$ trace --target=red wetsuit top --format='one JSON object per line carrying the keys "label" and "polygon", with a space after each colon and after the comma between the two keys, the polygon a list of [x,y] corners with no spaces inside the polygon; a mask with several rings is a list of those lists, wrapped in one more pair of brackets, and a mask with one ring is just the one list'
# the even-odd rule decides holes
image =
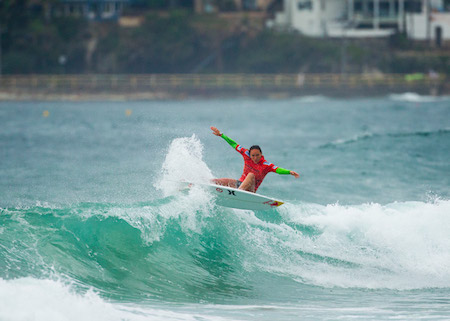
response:
{"label": "red wetsuit top", "polygon": [[249,154],[248,150],[238,145],[235,149],[244,157],[244,168],[243,173],[239,181],[243,182],[246,177],[249,173],[253,173],[255,176],[255,192],[262,182],[266,175],[270,172],[276,172],[277,167],[273,164],[266,161],[263,155],[258,163],[254,163]]}
{"label": "red wetsuit top", "polygon": [[249,150],[244,148],[228,137],[222,133],[222,137],[244,157],[244,168],[243,173],[239,181],[243,182],[246,177],[249,173],[253,173],[255,176],[255,192],[262,182],[266,175],[270,172],[274,172],[280,174],[290,174],[290,170],[285,169],[278,167],[271,163],[267,162],[263,155],[258,163],[254,163],[250,156]]}

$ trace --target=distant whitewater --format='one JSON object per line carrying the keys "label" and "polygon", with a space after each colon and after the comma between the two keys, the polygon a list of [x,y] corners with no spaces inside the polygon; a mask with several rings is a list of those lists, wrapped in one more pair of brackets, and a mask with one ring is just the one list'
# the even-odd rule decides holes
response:
{"label": "distant whitewater", "polygon": [[421,95],[416,93],[410,92],[406,93],[400,94],[391,94],[390,97],[392,100],[419,103],[428,103],[441,101],[445,101],[449,100],[449,96],[431,96]]}

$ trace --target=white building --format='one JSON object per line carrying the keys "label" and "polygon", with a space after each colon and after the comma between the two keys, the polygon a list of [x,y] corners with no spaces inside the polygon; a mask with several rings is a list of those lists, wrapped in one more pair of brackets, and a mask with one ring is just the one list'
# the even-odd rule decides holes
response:
{"label": "white building", "polygon": [[406,31],[410,38],[420,40],[431,40],[439,36],[443,40],[450,39],[450,12],[445,12],[444,0],[283,0],[283,11],[275,13],[275,19],[268,23],[274,27],[295,30],[312,37],[354,37],[361,38],[386,37],[398,31]]}
{"label": "white building", "polygon": [[442,10],[442,7],[436,6],[426,6],[424,3],[422,13],[408,13],[406,16],[406,32],[411,39],[422,40],[433,40],[437,41],[444,40],[450,40],[450,8],[447,8],[447,11]]}
{"label": "white building", "polygon": [[60,0],[56,1],[50,2],[50,10],[52,15],[59,17],[67,16],[84,17],[90,20],[114,20],[119,18],[126,4],[132,1],[130,0]]}

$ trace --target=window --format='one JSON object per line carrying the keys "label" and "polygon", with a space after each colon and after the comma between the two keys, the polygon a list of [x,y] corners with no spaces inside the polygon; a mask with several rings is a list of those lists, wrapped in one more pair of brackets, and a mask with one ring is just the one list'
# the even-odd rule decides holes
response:
{"label": "window", "polygon": [[406,12],[415,13],[422,13],[422,1],[416,0],[413,0],[409,1],[405,1],[405,10]]}
{"label": "window", "polygon": [[312,1],[302,1],[298,2],[298,9],[301,10],[312,10]]}
{"label": "window", "polygon": [[243,4],[243,8],[246,10],[256,10],[257,8],[256,1],[254,0],[244,0],[242,4]]}

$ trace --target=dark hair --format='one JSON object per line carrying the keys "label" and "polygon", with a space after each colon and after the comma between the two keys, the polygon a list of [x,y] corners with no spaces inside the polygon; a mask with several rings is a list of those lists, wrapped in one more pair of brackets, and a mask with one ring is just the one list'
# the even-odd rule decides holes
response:
{"label": "dark hair", "polygon": [[254,145],[250,147],[249,152],[250,152],[254,149],[256,149],[260,151],[262,155],[262,150],[261,149],[258,145]]}

